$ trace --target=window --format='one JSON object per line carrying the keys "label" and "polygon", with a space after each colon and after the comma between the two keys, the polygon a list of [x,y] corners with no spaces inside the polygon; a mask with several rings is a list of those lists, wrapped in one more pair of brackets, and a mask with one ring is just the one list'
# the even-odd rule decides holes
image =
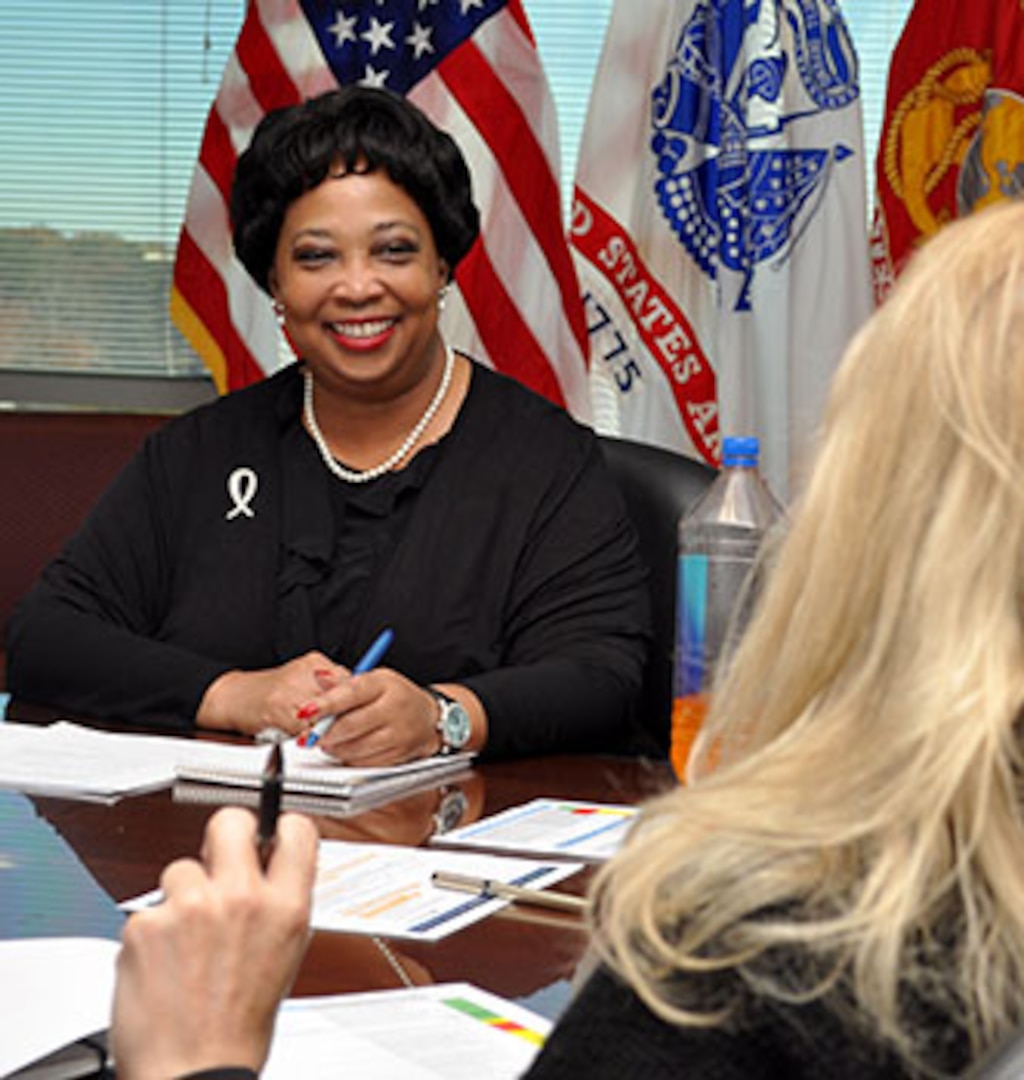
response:
{"label": "window", "polygon": [[79,0],[47,0],[46,4],[4,5],[0,13],[0,151],[4,166],[0,188],[0,369],[11,372],[64,372],[68,374],[198,376],[202,369],[167,317],[167,299],[177,232],[206,115],[240,24],[242,4],[192,0],[142,0],[129,4],[108,0],[82,5]]}
{"label": "window", "polygon": [[[20,396],[10,390],[10,377],[36,378],[35,387],[63,382],[62,393],[100,400],[117,380],[145,377],[207,385],[203,370],[167,316],[167,299],[177,234],[206,117],[244,13],[244,0],[92,0],[48,0],[0,6],[0,249],[0,380],[0,398]],[[613,0],[524,0],[552,86],[560,119],[564,190],[568,199],[593,76]],[[883,108],[888,56],[905,18],[911,0],[847,0],[845,8],[860,53],[868,154],[872,160]]]}
{"label": "window", "polygon": [[563,202],[567,216],[570,209],[575,168],[589,101],[590,89],[599,59],[612,6],[612,0],[562,0],[524,0],[558,112],[562,175]]}
{"label": "window", "polygon": [[874,198],[874,164],[884,112],[890,58],[913,4],[913,0],[847,0],[841,7],[858,51],[866,157],[870,167],[867,179],[869,204]]}

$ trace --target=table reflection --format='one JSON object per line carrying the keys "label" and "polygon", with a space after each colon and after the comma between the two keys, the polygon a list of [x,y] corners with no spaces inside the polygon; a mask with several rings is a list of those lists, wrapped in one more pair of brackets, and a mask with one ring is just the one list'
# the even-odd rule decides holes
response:
{"label": "table reflection", "polygon": [[[14,794],[0,802],[0,890],[22,889],[21,894],[0,891],[0,914],[43,912],[41,896],[50,898],[54,911],[68,913],[75,933],[104,934],[89,912],[94,909],[112,920],[105,936],[116,936],[123,919],[114,904],[156,888],[163,867],[178,857],[197,855],[207,819],[218,805],[244,801],[243,789],[224,789],[211,801],[185,800],[182,791],[165,790],[122,799],[113,805]],[[513,905],[434,944],[387,939],[381,945],[371,937],[316,931],[293,991],[298,995],[342,993],[464,980],[554,1017],[568,999],[569,986],[588,947],[586,924],[578,917]],[[421,846],[440,834],[540,796],[635,804],[675,784],[667,763],[608,757],[562,756],[477,764],[468,771],[370,808],[339,804],[337,813],[320,808],[310,814],[325,839]],[[583,894],[593,874],[589,868],[566,881],[567,890]],[[24,838],[36,861],[17,853],[10,837]],[[42,711],[16,718],[46,723]],[[62,867],[59,875],[45,864],[51,858]]]}

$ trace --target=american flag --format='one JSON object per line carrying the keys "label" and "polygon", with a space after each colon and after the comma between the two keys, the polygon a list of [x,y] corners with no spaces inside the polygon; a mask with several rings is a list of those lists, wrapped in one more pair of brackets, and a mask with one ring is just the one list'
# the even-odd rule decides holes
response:
{"label": "american flag", "polygon": [[461,265],[442,320],[447,341],[588,420],[587,335],[579,287],[564,231],[560,205],[557,124],[551,95],[521,0],[252,0],[207,122],[179,241],[171,299],[172,319],[208,367],[222,392],[252,383],[290,359],[267,299],[232,254],[228,209],[234,165],[265,112],[349,83],[380,86],[406,95],[456,140],[469,163],[481,216],[481,237]]}

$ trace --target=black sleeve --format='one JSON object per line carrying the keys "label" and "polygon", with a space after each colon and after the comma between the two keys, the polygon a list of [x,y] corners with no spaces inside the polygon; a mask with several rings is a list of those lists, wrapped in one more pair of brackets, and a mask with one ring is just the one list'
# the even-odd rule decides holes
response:
{"label": "black sleeve", "polygon": [[489,716],[487,757],[568,750],[635,751],[642,741],[636,710],[649,637],[649,598],[635,533],[594,438],[589,437],[569,469],[561,470],[545,495],[519,559],[506,626],[506,652],[500,668],[461,680],[482,699]]}
{"label": "black sleeve", "polygon": [[755,1027],[748,1031],[674,1026],[652,1013],[632,990],[623,984],[605,969],[600,969],[590,978],[555,1028],[526,1076],[527,1080],[621,1080],[625,1077],[642,1077],[647,1080],[760,1080],[798,1076],[799,1072],[786,1072],[794,1064],[782,1062],[767,1039]]}
{"label": "black sleeve", "polygon": [[82,715],[104,716],[184,726],[190,723],[208,684],[229,667],[160,640],[160,627],[173,574],[171,532],[168,520],[169,486],[157,436],[151,437],[106,492],[63,552],[52,562],[17,609],[10,623],[8,681],[11,692],[25,700],[63,708]]}

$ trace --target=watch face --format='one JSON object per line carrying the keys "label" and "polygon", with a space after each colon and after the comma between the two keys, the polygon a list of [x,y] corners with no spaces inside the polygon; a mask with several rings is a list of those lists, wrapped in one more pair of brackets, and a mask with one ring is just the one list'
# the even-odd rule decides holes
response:
{"label": "watch face", "polygon": [[442,734],[445,745],[451,749],[458,750],[465,746],[469,739],[471,732],[471,722],[467,711],[461,704],[450,699],[445,702],[444,714],[441,722]]}
{"label": "watch face", "polygon": [[434,817],[435,827],[435,834],[444,834],[458,826],[469,804],[466,795],[458,788],[454,788],[443,794],[439,807]]}

